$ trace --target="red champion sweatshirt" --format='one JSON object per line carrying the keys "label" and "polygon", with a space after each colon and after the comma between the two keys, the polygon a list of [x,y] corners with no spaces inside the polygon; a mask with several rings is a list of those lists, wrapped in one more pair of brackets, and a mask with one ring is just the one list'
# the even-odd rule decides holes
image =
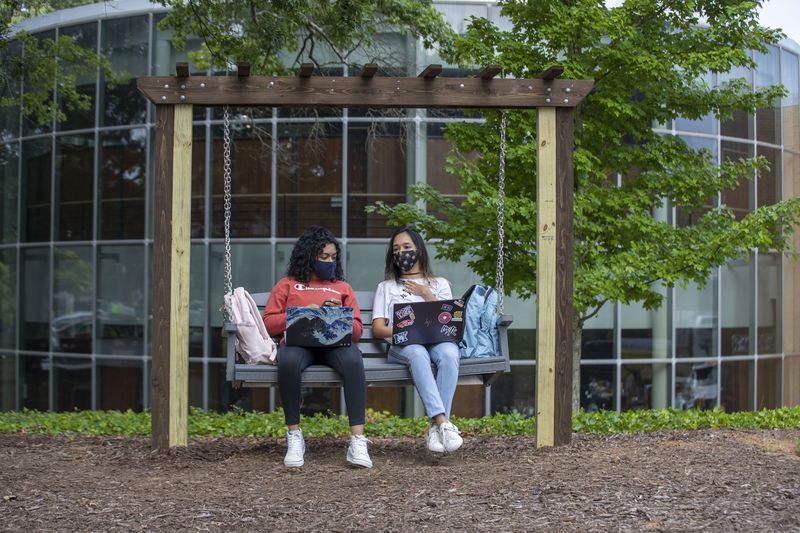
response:
{"label": "red champion sweatshirt", "polygon": [[358,303],[352,288],[346,281],[312,280],[307,283],[299,282],[290,277],[283,277],[273,288],[263,314],[263,320],[269,334],[274,337],[284,334],[286,326],[286,308],[292,306],[303,307],[313,304],[321,306],[325,300],[337,299],[341,301],[343,307],[352,307],[354,315],[352,339],[356,343],[362,335],[363,329]]}

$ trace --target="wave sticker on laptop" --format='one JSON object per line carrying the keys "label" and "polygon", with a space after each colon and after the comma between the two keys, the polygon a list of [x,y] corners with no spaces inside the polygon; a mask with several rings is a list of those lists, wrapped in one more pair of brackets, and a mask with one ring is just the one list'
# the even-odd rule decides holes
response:
{"label": "wave sticker on laptop", "polygon": [[[287,345],[329,346],[350,345],[353,327],[353,307],[322,307],[318,308],[298,307],[288,307],[286,317]],[[293,339],[291,333],[296,333],[300,339]]]}

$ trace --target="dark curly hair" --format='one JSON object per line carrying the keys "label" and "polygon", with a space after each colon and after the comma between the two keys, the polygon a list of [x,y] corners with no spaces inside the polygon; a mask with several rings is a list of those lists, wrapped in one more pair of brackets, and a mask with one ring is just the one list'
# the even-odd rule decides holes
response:
{"label": "dark curly hair", "polygon": [[313,268],[313,264],[327,244],[331,243],[335,245],[337,257],[336,264],[335,280],[344,280],[341,259],[341,247],[334,234],[327,229],[320,226],[310,226],[301,235],[292,250],[287,271],[287,275],[302,283],[308,283],[311,279]]}
{"label": "dark curly hair", "polygon": [[397,281],[401,278],[402,272],[400,268],[394,264],[393,244],[396,237],[403,233],[408,233],[417,250],[417,261],[420,267],[420,271],[425,279],[433,279],[435,276],[430,266],[429,256],[423,239],[418,232],[410,228],[406,227],[395,230],[389,240],[388,249],[386,254],[385,273],[385,279],[390,279]]}

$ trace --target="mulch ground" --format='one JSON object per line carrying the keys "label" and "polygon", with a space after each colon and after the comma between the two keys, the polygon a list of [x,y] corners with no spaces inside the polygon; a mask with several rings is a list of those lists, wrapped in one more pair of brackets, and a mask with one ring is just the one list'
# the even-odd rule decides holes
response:
{"label": "mulch ground", "polygon": [[412,531],[800,531],[800,430],[768,431],[721,430],[608,436],[575,435],[572,446],[537,450],[530,437],[466,437],[463,449],[448,457],[434,457],[424,450],[423,439],[375,439],[370,449],[375,466],[372,470],[355,469],[346,465],[344,439],[307,439],[306,466],[291,470],[282,465],[285,444],[282,439],[228,438],[191,440],[189,447],[166,454],[150,451],[148,440],[140,438],[52,437],[29,434],[0,434],[0,529],[13,531],[72,530],[112,531],[127,530],[341,531],[354,530]]}

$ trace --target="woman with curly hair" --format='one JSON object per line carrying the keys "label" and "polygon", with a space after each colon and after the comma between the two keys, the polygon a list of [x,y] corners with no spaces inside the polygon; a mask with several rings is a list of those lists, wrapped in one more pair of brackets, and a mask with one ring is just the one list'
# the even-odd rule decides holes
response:
{"label": "woman with curly hair", "polygon": [[[372,464],[367,448],[368,441],[363,434],[366,404],[366,385],[362,354],[355,345],[326,348],[313,348],[287,345],[282,341],[278,349],[278,383],[287,426],[287,451],[284,461],[285,466],[299,467],[304,464],[305,445],[300,425],[301,373],[313,363],[324,364],[333,368],[342,378],[351,434],[346,460],[353,465],[370,468]],[[325,305],[353,307],[353,322],[352,341],[356,343],[364,331],[358,304],[352,288],[343,278],[339,243],[333,234],[323,227],[311,226],[299,237],[292,251],[286,276],[279,280],[272,290],[262,318],[271,337],[285,333],[287,307],[319,307]]]}

